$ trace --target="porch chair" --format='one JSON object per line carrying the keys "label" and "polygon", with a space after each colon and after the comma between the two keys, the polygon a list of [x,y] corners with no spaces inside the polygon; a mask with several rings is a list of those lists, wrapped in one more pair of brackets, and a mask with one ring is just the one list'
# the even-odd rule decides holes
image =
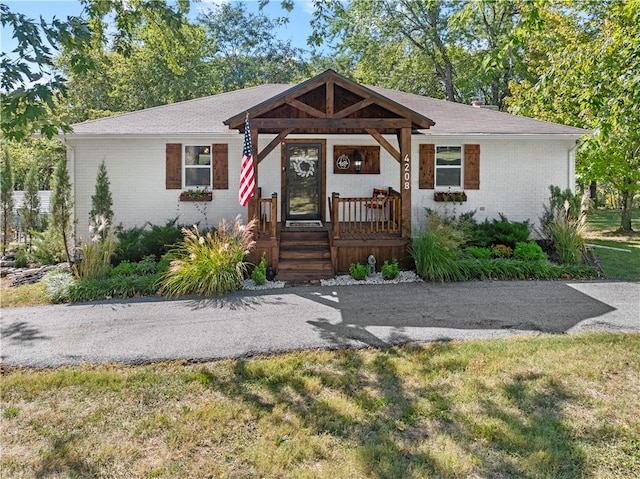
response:
{"label": "porch chair", "polygon": [[[372,202],[365,203],[366,212],[366,216],[367,222],[370,218],[370,212],[374,214],[373,218],[377,221],[380,220],[384,221],[386,219],[385,217],[386,209],[384,203],[379,201],[374,201]],[[387,196],[389,192],[388,189],[382,189],[374,188],[373,191],[372,198],[376,198],[381,199]]]}

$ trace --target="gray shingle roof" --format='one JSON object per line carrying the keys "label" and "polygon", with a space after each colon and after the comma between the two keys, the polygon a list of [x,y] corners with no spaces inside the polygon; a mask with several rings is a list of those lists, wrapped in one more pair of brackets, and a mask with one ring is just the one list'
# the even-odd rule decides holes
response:
{"label": "gray shingle roof", "polygon": [[[73,125],[75,135],[171,135],[207,133],[211,134],[232,133],[223,121],[255,105],[282,93],[293,86],[285,84],[268,84],[240,90],[147,109],[86,122]],[[372,90],[435,121],[436,125],[422,132],[431,135],[476,134],[582,135],[590,132],[582,129],[510,114],[383,88],[368,86]]]}

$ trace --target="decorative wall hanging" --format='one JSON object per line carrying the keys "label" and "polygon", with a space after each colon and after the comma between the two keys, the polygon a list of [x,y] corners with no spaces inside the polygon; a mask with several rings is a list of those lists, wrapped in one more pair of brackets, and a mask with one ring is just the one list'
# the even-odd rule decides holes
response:
{"label": "decorative wall hanging", "polygon": [[[334,145],[333,149],[334,167],[334,174],[380,174],[380,147],[372,145]],[[361,159],[359,173],[356,169],[356,150],[359,154]]]}
{"label": "decorative wall hanging", "polygon": [[336,163],[337,168],[341,170],[348,170],[350,166],[350,161],[349,156],[348,156],[344,154],[337,158]]}

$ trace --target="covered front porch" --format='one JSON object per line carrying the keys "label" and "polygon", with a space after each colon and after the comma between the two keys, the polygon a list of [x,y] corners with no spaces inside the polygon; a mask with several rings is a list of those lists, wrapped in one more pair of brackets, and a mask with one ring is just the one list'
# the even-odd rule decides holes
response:
{"label": "covered front porch", "polygon": [[389,195],[373,197],[342,197],[336,192],[327,198],[329,221],[278,221],[278,211],[279,199],[277,195],[259,198],[259,211],[256,244],[252,260],[256,264],[263,255],[276,274],[279,280],[309,280],[330,278],[339,273],[347,273],[352,262],[366,264],[370,255],[375,258],[378,272],[384,262],[397,259],[403,268],[409,268],[411,264],[408,248],[410,239],[402,236],[401,194],[390,188]]}
{"label": "covered front porch", "polygon": [[[257,221],[256,247],[252,261],[257,264],[263,255],[279,279],[290,280],[320,279],[347,272],[351,263],[366,263],[369,256],[375,256],[378,271],[385,260],[397,259],[404,268],[411,265],[408,249],[411,234],[412,166],[412,131],[427,129],[435,123],[428,118],[332,71],[327,71],[268,100],[253,106],[225,121],[229,128],[243,132],[249,126],[256,184],[275,193],[263,198],[259,187],[248,204],[248,219]],[[269,135],[268,142],[258,149],[259,135]],[[280,162],[272,152],[280,148]],[[258,181],[264,171],[266,180]]]}

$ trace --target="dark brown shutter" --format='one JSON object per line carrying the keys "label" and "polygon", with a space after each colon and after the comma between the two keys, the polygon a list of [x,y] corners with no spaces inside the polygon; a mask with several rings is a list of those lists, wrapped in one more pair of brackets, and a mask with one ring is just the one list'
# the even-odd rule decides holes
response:
{"label": "dark brown shutter", "polygon": [[434,189],[435,154],[435,144],[419,144],[419,189]]}
{"label": "dark brown shutter", "polygon": [[213,189],[229,189],[228,178],[228,144],[213,144],[212,146],[213,158]]}
{"label": "dark brown shutter", "polygon": [[182,144],[166,144],[166,189],[182,189]]}
{"label": "dark brown shutter", "polygon": [[475,190],[479,189],[480,183],[480,145],[474,144],[464,145],[464,188],[467,189]]}

